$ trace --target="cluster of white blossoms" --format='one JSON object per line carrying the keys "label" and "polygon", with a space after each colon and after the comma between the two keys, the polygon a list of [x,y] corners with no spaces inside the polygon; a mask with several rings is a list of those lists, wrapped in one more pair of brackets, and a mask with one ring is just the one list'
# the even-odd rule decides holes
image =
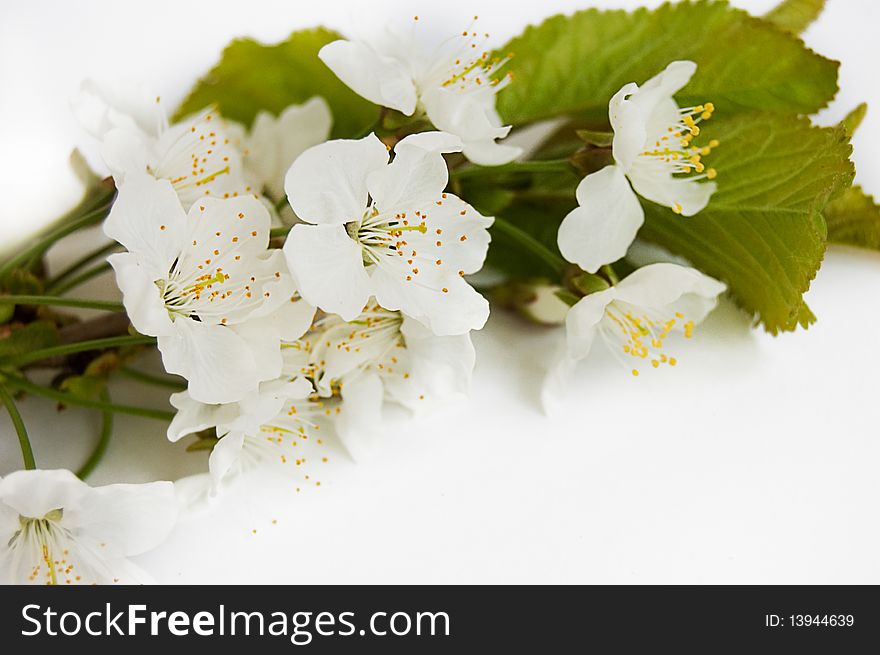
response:
{"label": "cluster of white blossoms", "polygon": [[[438,130],[413,134],[388,147],[373,134],[359,140],[326,141],[332,118],[320,97],[287,109],[278,118],[259,114],[250,133],[210,109],[170,126],[155,97],[140,93],[150,104],[134,111],[132,98],[122,102],[89,83],[82,99],[119,192],[103,231],[126,249],[109,257],[132,325],[138,332],[156,337],[165,369],[186,379],[188,389],[170,398],[178,412],[167,433],[171,441],[208,430],[217,439],[208,462],[213,487],[259,463],[262,470],[275,464],[298,466],[328,460],[320,448],[329,434],[338,437],[351,454],[361,450],[365,431],[378,424],[383,402],[391,401],[417,411],[434,401],[442,402],[467,392],[475,358],[468,333],[485,325],[489,304],[463,277],[482,268],[490,241],[487,229],[493,222],[447,190],[448,170],[444,155],[463,149],[461,138]],[[282,188],[298,222],[288,231],[283,249],[271,247],[270,232]],[[319,484],[311,468],[302,480]]]}
{"label": "cluster of white blossoms", "polygon": [[395,23],[355,40],[338,40],[323,47],[318,56],[338,77],[357,93],[380,106],[398,111],[407,116],[426,117],[437,129],[456,135],[461,140],[463,154],[474,163],[487,166],[505,164],[520,155],[520,148],[497,143],[497,139],[506,137],[512,127],[504,126],[495,108],[495,95],[511,81],[510,75],[499,78],[496,74],[508,59],[494,57],[484,46],[490,35],[474,31],[474,25],[437,45],[432,45],[429,37],[418,29],[420,20],[417,15],[409,26],[402,28]]}
{"label": "cluster of white blossoms", "polygon": [[[482,37],[470,30],[426,52],[414,23],[408,30],[325,45],[319,56],[341,80],[367,99],[436,128],[383,141],[372,133],[360,139],[328,141],[333,118],[326,102],[317,97],[274,116],[260,112],[249,131],[210,108],[172,124],[159,97],[140,88],[86,83],[73,106],[81,122],[96,139],[119,191],[103,230],[125,250],[109,256],[130,322],[136,331],[156,338],[165,369],[186,379],[187,389],[170,397],[177,412],[166,433],[171,442],[195,434],[212,445],[207,476],[215,493],[249,471],[297,470],[295,488],[319,484],[328,440],[336,438],[355,456],[380,424],[384,403],[395,403],[416,412],[467,394],[475,361],[470,332],[484,327],[490,306],[465,277],[484,267],[493,221],[450,191],[447,155],[461,152],[474,166],[510,163],[521,151],[496,141],[509,133],[495,110],[495,95],[510,79],[497,76],[505,60],[493,60],[481,47]],[[564,219],[558,233],[559,252],[589,275],[624,257],[645,217],[635,193],[689,217],[705,207],[716,186],[701,160],[716,144],[694,146],[699,122],[712,116],[712,105],[680,109],[672,97],[695,73],[692,62],[674,62],[644,85],[627,84],[610,101],[614,164],[585,177],[577,188],[578,207]],[[14,582],[70,583],[142,581],[144,577],[127,558],[157,545],[172,529],[177,506],[170,482],[90,488],[67,471],[21,471],[0,479],[0,572]],[[577,300],[565,314],[567,340],[548,375],[543,397],[547,404],[561,397],[575,363],[587,356],[597,335],[638,375],[640,366],[675,366],[678,361],[664,350],[673,332],[688,336],[715,305],[724,285],[689,267],[663,263],[641,267],[620,282],[612,273],[603,278],[604,287]]]}
{"label": "cluster of white blossoms", "polygon": [[[628,84],[615,94],[609,103],[609,118],[615,134],[612,147],[615,163],[582,179],[577,189],[578,207],[566,216],[558,231],[558,246],[564,257],[590,273],[625,256],[644,220],[644,212],[629,183],[641,196],[689,217],[705,208],[717,185],[700,180],[716,178],[714,169],[706,169],[701,160],[718,142],[699,148],[691,142],[699,133],[698,122],[712,116],[712,104],[681,110],[672,96],[687,83],[697,68],[692,61],[674,61],[665,70],[642,85]],[[563,395],[576,363],[587,357],[597,336],[601,337],[611,351],[638,377],[641,365],[675,366],[678,360],[664,351],[668,337],[677,332],[690,339],[695,325],[710,313],[727,286],[695,269],[672,263],[656,263],[639,268],[617,284],[579,299],[565,316],[567,338],[548,374],[542,394],[543,407],[550,410]]]}

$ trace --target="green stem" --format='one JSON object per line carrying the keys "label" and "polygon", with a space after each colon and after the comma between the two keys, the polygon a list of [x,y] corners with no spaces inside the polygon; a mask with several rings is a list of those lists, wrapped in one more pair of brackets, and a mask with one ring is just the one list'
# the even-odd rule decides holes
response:
{"label": "green stem", "polygon": [[89,340],[34,350],[6,360],[4,364],[15,367],[34,362],[81,352],[126,346],[155,344],[155,338],[141,335],[133,336],[120,336]]}
{"label": "green stem", "polygon": [[492,227],[495,231],[502,234],[539,258],[549,266],[554,271],[561,274],[567,266],[565,260],[529,234],[523,230],[502,218],[496,216]]}
{"label": "green stem", "polygon": [[607,264],[602,266],[602,270],[613,286],[619,283],[619,278],[613,269],[610,265]]}
{"label": "green stem", "polygon": [[50,293],[60,293],[56,288],[78,271],[95,260],[119,248],[119,244],[112,242],[93,250],[87,253],[64,269],[48,281],[46,287]]}
{"label": "green stem", "polygon": [[291,226],[283,226],[270,229],[270,239],[275,238],[286,237],[291,230]]}
{"label": "green stem", "polygon": [[122,367],[117,371],[123,376],[139,382],[152,385],[181,391],[186,389],[186,383],[168,376],[160,375],[155,375],[126,367]]}
{"label": "green stem", "polygon": [[49,291],[56,294],[62,294],[73,288],[74,288],[99,275],[112,270],[110,263],[104,262],[104,263],[61,282],[50,288]]}
{"label": "green stem", "polygon": [[363,129],[360,133],[353,137],[355,139],[361,139],[367,137],[370,133],[374,133],[379,130],[382,126],[387,110],[386,108],[382,107],[375,121],[371,124]]}
{"label": "green stem", "polygon": [[25,468],[29,470],[35,469],[36,465],[32,449],[24,423],[12,396],[4,385],[0,383],[0,399],[6,407],[11,419],[17,433],[24,463]]}
{"label": "green stem", "polygon": [[279,213],[283,210],[288,206],[288,199],[285,194],[285,196],[283,196],[274,203],[275,210]]}
{"label": "green stem", "polygon": [[174,416],[174,412],[164,410],[124,405],[75,396],[53,389],[35,384],[22,377],[7,377],[7,384],[16,389],[53,400],[63,404],[75,405],[88,408],[97,409],[102,411],[119,413],[170,422]]}
{"label": "green stem", "polygon": [[25,305],[44,305],[70,307],[118,312],[124,311],[124,306],[120,303],[110,301],[106,301],[72,298],[66,298],[54,296],[20,295],[0,295],[0,305],[4,304]]}
{"label": "green stem", "polygon": [[568,159],[557,159],[553,160],[541,160],[521,162],[512,162],[504,165],[484,167],[480,166],[472,166],[451,172],[450,176],[453,180],[491,175],[515,173],[532,173],[555,172],[572,171],[571,166]]}
{"label": "green stem", "polygon": [[[103,411],[102,418],[101,431],[97,442],[92,452],[87,460],[76,473],[79,478],[84,480],[96,467],[103,457],[106,451],[113,432],[113,413],[110,411]],[[109,395],[106,389],[102,395],[102,402],[109,402]]]}
{"label": "green stem", "polygon": [[108,203],[70,220],[64,221],[57,227],[40,238],[29,247],[24,249],[0,266],[0,280],[4,279],[15,269],[29,261],[41,256],[56,242],[62,238],[80,229],[93,224],[101,220],[107,215],[112,204]]}

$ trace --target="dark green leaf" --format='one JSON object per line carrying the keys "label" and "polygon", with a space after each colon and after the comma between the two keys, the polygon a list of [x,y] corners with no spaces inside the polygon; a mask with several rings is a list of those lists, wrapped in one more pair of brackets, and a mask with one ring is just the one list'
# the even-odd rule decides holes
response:
{"label": "dark green leaf", "polygon": [[815,318],[801,299],[822,262],[827,234],[822,211],[828,200],[851,183],[854,172],[848,157],[852,149],[842,129],[813,127],[807,119],[758,116],[705,124],[705,138],[720,139],[720,147],[711,155],[711,165],[718,170],[718,190],[707,208],[696,216],[687,218],[675,215],[671,210],[646,202],[646,223],[639,235],[689,259],[700,270],[726,282],[734,299],[773,333],[809,325]]}
{"label": "dark green leaf", "polygon": [[607,124],[607,105],[612,95],[628,82],[643,82],[659,72],[672,60],[691,59],[700,67],[692,80],[677,96],[683,106],[713,101],[719,117],[745,112],[813,113],[827,104],[837,92],[837,64],[812,52],[796,37],[723,2],[698,1],[664,5],[654,10],[641,9],[634,12],[585,10],[569,16],[558,15],[530,28],[507,44],[501,52],[515,54],[505,69],[513,73],[513,82],[498,95],[498,110],[506,122],[520,124],[561,115],[581,116],[600,128]]}
{"label": "dark green leaf", "polygon": [[334,117],[332,137],[352,137],[360,133],[378,118],[379,109],[350,90],[318,59],[317,54],[323,45],[340,38],[339,34],[324,27],[294,32],[286,41],[273,45],[266,45],[251,39],[237,39],[226,48],[219,63],[198,83],[175,113],[178,119],[215,103],[225,117],[250,126],[258,111],[264,110],[277,115],[289,105],[302,103],[314,96],[320,95],[328,102]]}

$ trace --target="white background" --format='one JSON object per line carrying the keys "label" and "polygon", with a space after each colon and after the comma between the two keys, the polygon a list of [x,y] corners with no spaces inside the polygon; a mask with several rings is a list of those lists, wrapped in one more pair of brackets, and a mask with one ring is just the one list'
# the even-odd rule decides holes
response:
{"label": "white background", "polygon": [[[163,547],[138,559],[160,582],[581,582],[880,583],[878,512],[878,348],[880,255],[832,247],[807,299],[820,321],[809,330],[774,338],[750,328],[749,319],[725,303],[678,353],[681,365],[634,378],[610,357],[598,351],[581,370],[565,407],[552,421],[537,406],[538,384],[560,331],[533,327],[498,312],[475,338],[478,360],[471,402],[415,424],[392,415],[384,435],[356,465],[341,455],[332,457],[319,488],[296,494],[289,482],[250,496],[225,497],[182,523]],[[67,101],[83,77],[140,79],[150,83],[172,107],[233,36],[250,35],[272,43],[295,28],[322,24],[350,32],[370,15],[404,19],[415,13],[450,28],[467,23],[475,12],[500,43],[543,16],[584,7],[587,1],[413,3],[324,0],[320,2],[240,1],[63,2],[3,0],[0,12],[0,241],[6,247],[74,202],[78,188],[65,163],[70,148],[86,141],[69,116]],[[841,62],[841,93],[819,122],[832,123],[863,99],[873,106],[854,143],[859,183],[880,196],[880,96],[876,76],[878,20],[870,0],[831,0],[824,16],[804,36],[809,46]],[[119,417],[115,439],[93,482],[175,479],[205,470],[205,458],[168,443],[159,423]],[[90,448],[98,419],[91,413],[70,408],[59,417],[45,401],[31,399],[22,403],[41,467],[77,467]],[[21,466],[13,430],[0,421],[0,475]],[[126,386],[116,395],[119,401],[160,404],[162,396]],[[53,256],[59,264],[97,236],[87,235]],[[733,4],[761,14],[773,0],[742,0]],[[107,296],[106,281],[82,289],[78,295]],[[592,2],[597,6],[632,7],[636,2]]]}

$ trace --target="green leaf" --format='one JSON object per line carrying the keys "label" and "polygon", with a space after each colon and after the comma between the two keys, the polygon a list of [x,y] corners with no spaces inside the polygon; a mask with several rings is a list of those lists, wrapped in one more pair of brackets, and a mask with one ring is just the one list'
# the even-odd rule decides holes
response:
{"label": "green leaf", "polygon": [[498,95],[498,110],[505,121],[516,125],[565,114],[585,119],[593,128],[607,125],[607,105],[612,95],[628,82],[643,83],[674,60],[693,59],[699,67],[691,82],[676,96],[683,106],[713,101],[719,117],[754,111],[810,114],[825,106],[837,93],[837,63],[813,53],[796,37],[723,2],[698,1],[665,4],[655,10],[640,9],[634,12],[585,10],[569,16],[555,15],[509,42],[500,52],[515,54],[505,69],[513,74],[513,82]]}
{"label": "green leaf", "polygon": [[32,351],[59,345],[59,338],[57,329],[51,321],[35,321],[17,329],[4,327],[0,335],[0,358],[10,358],[25,354]]}
{"label": "green leaf", "polygon": [[855,108],[841,121],[840,125],[850,139],[853,136],[861,124],[867,112],[868,107],[866,103],[862,103]]}
{"label": "green leaf", "polygon": [[576,130],[576,135],[580,140],[589,145],[602,148],[608,148],[612,146],[614,136],[613,132],[586,130]]}
{"label": "green leaf", "polygon": [[825,0],[783,0],[780,4],[765,14],[762,18],[781,29],[796,34],[800,34],[819,17],[825,7]]}
{"label": "green leaf", "polygon": [[846,190],[837,198],[833,200],[825,207],[824,214],[828,229],[828,241],[832,243],[838,243],[880,250],[880,208],[872,196],[865,193],[860,186],[853,186]]}
{"label": "green leaf", "polygon": [[60,385],[60,390],[70,393],[73,397],[95,400],[100,399],[107,387],[107,381],[105,377],[86,375],[75,375],[65,378]]}
{"label": "green leaf", "polygon": [[322,27],[294,32],[287,40],[274,45],[266,45],[249,38],[233,40],[225,49],[219,63],[198,82],[176,112],[178,119],[215,103],[225,117],[250,126],[259,110],[265,110],[276,115],[289,105],[302,103],[319,94],[328,102],[334,117],[332,134],[334,138],[355,136],[372,124],[378,117],[379,109],[353,92],[336,77],[316,55],[322,46],[341,37],[335,32]]}
{"label": "green leaf", "polygon": [[727,283],[734,300],[758,319],[770,333],[793,330],[799,325],[805,327],[816,319],[801,299],[823,260],[827,233],[822,211],[829,199],[850,184],[855,171],[848,158],[852,149],[842,129],[813,127],[808,120],[768,116],[746,117],[704,124],[705,139],[718,139],[721,143],[708,162],[718,171],[718,190],[707,208],[694,217],[682,217],[646,201],[646,222],[639,235],[689,259],[700,270]]}

